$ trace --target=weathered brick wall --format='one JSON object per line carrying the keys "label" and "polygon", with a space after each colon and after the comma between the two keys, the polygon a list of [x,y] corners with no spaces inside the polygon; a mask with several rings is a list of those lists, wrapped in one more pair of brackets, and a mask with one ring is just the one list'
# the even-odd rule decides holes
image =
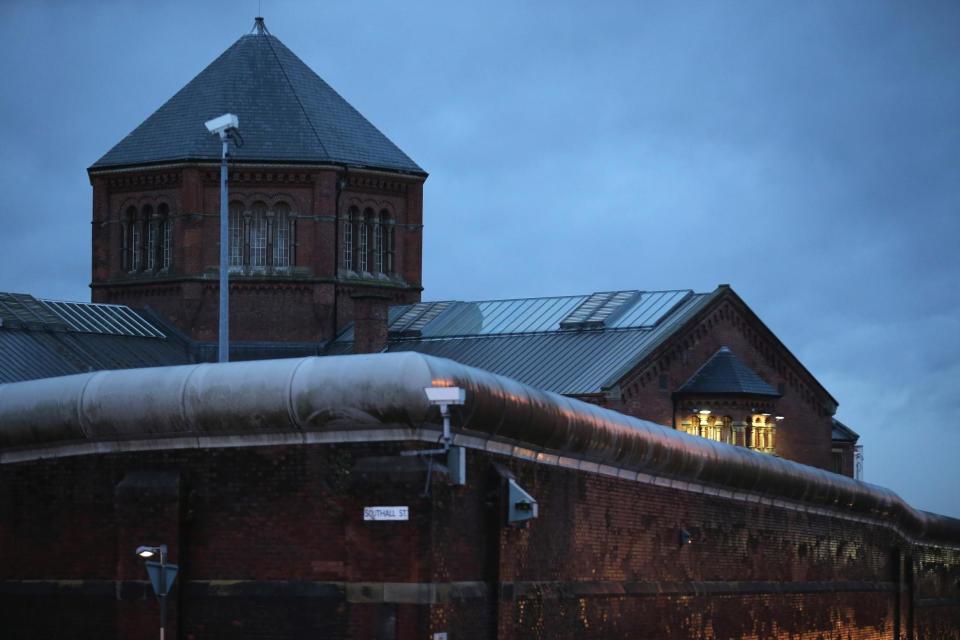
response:
{"label": "weathered brick wall", "polygon": [[[429,638],[431,633],[447,630],[450,640],[492,638],[907,638],[907,627],[915,625],[917,639],[960,638],[960,551],[932,547],[914,548],[885,526],[573,470],[469,450],[467,486],[450,486],[438,472],[425,498],[423,461],[396,456],[397,448],[423,448],[415,444],[296,445],[103,454],[0,465],[0,609],[6,638],[53,637],[67,628],[73,638],[154,638],[158,610],[133,551],[137,545],[165,542],[183,569],[170,601],[171,638]],[[524,529],[503,527],[501,477],[491,463],[507,468],[540,503],[540,517]],[[363,506],[406,505],[411,514],[408,522],[365,522]],[[679,530],[689,531],[692,543],[680,546]]]}
{"label": "weathered brick wall", "polygon": [[[327,167],[236,167],[230,172],[230,200],[275,202],[278,198],[292,205],[295,243],[292,268],[288,274],[231,274],[231,339],[242,341],[313,341],[329,339],[340,328],[352,319],[349,296],[358,288],[390,296],[397,304],[419,300],[421,285],[422,220],[422,178],[396,176],[375,172],[347,172]],[[218,319],[219,209],[219,169],[211,165],[131,171],[92,176],[93,196],[92,256],[92,301],[125,304],[138,308],[148,306],[164,315],[195,340],[216,340]],[[395,219],[395,272],[403,276],[403,283],[350,277],[337,285],[337,206],[343,214],[352,203],[390,210]],[[170,207],[172,226],[172,259],[170,269],[159,273],[127,273],[122,266],[123,242],[122,221],[127,207],[163,201]],[[339,180],[345,181],[338,196]]]}

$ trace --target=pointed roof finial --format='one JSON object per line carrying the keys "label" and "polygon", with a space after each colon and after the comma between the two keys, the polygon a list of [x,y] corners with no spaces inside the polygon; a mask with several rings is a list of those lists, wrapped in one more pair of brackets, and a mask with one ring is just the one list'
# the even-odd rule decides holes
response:
{"label": "pointed roof finial", "polygon": [[255,19],[254,31],[259,35],[270,34],[265,25],[264,18],[258,15]]}

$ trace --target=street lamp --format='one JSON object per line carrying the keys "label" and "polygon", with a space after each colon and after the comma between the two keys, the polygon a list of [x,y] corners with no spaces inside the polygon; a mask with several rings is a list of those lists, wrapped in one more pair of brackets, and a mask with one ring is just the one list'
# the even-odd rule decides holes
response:
{"label": "street lamp", "polygon": [[228,113],[205,122],[209,133],[219,135],[222,145],[220,188],[220,244],[219,277],[220,298],[218,340],[218,362],[225,362],[229,361],[229,336],[228,313],[229,300],[228,283],[228,243],[229,239],[228,231],[227,159],[229,152],[230,135],[236,133],[238,126],[238,119],[236,115]]}
{"label": "street lamp", "polygon": [[[151,546],[145,545],[137,547],[135,554],[144,559],[149,578],[160,605],[160,640],[164,640],[166,623],[166,597],[176,577],[178,570],[178,565],[167,563],[167,545]],[[159,556],[159,562],[149,559]]]}

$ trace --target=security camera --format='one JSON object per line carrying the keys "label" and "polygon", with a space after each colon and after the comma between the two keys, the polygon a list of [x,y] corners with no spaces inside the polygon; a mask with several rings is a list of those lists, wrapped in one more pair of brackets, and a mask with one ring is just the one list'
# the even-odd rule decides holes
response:
{"label": "security camera", "polygon": [[238,128],[238,119],[236,115],[228,113],[205,122],[206,127],[210,133],[222,135],[230,129]]}

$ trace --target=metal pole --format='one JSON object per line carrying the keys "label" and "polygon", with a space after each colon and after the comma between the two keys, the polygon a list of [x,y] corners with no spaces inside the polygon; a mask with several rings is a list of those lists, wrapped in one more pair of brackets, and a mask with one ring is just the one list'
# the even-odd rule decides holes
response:
{"label": "metal pole", "polygon": [[165,566],[166,562],[166,545],[160,545],[160,552],[159,594],[160,608],[160,640],[165,640],[166,613],[166,595],[167,591]]}
{"label": "metal pole", "polygon": [[229,140],[225,131],[221,132],[222,150],[220,185],[220,242],[219,283],[220,298],[219,305],[219,337],[218,362],[229,362],[229,325],[228,320],[229,312],[228,265],[229,255],[228,251],[229,233],[227,182],[227,161]]}
{"label": "metal pole", "polygon": [[452,439],[450,429],[450,415],[449,406],[443,403],[440,407],[441,413],[443,420],[443,433],[444,451],[449,450]]}

